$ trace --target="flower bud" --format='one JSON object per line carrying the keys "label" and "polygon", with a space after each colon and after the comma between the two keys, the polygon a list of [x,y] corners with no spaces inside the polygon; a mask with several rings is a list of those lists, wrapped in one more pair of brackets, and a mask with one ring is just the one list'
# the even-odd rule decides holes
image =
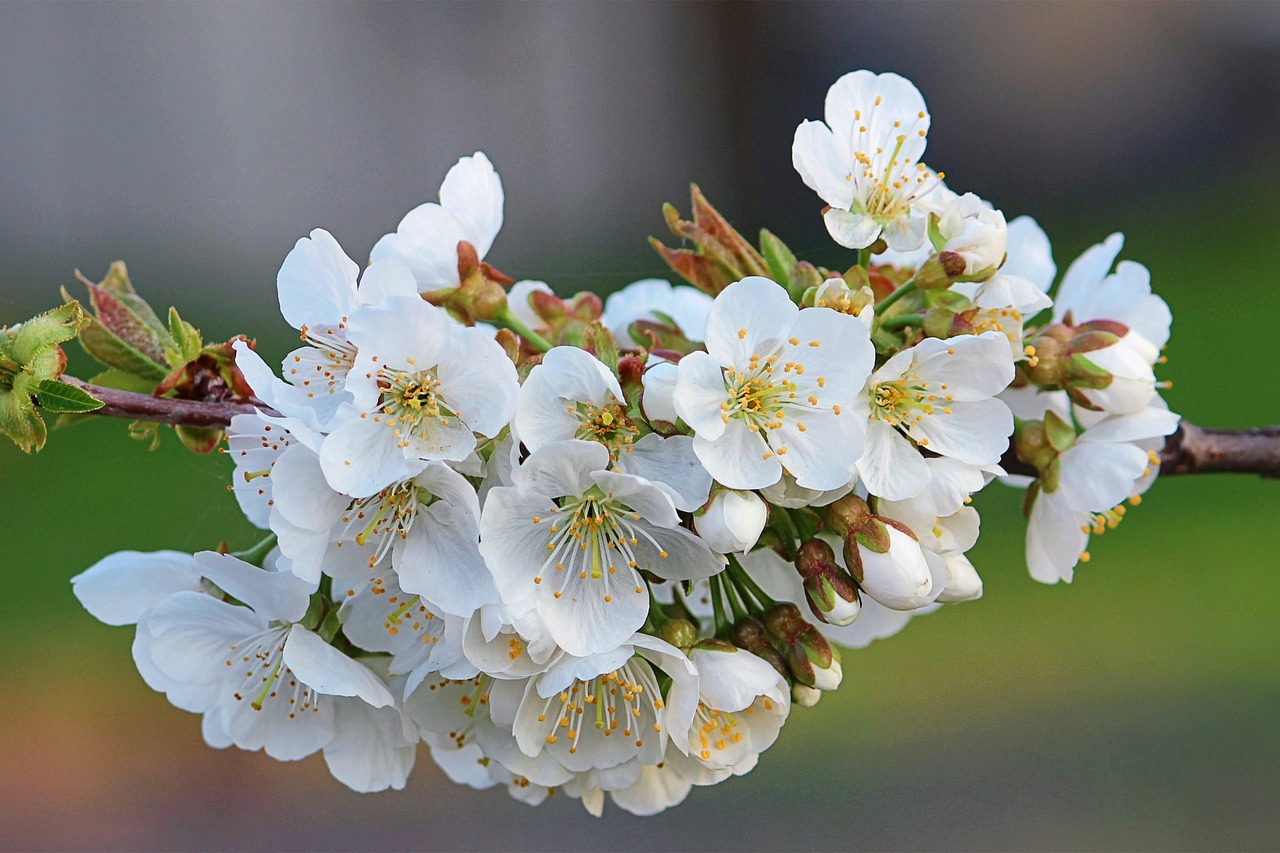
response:
{"label": "flower bud", "polygon": [[1145,408],[1155,396],[1155,375],[1140,350],[1126,344],[1124,340],[1104,332],[1089,332],[1086,336],[1110,338],[1110,344],[1084,353],[1071,355],[1065,375],[1067,388],[1074,401],[1088,408],[1113,414],[1135,413]]}
{"label": "flower bud", "polygon": [[849,494],[830,504],[827,510],[827,522],[833,532],[843,537],[847,537],[861,528],[871,516],[871,511],[866,501],[856,495]]}
{"label": "flower bud", "polygon": [[[854,574],[861,590],[881,604],[892,609],[904,611],[917,609],[931,603],[936,597],[931,574],[920,544],[897,526],[885,525],[885,532],[889,547],[882,551],[867,547],[860,539],[847,541],[856,549],[859,568]],[[850,561],[850,570],[855,569]]]}
{"label": "flower bud", "polygon": [[957,279],[965,274],[966,266],[965,258],[954,252],[944,251],[928,259],[919,267],[914,278],[917,287],[923,290],[938,290],[949,288]]}
{"label": "flower bud", "polygon": [[851,624],[857,617],[861,609],[861,601],[856,587],[848,572],[836,562],[833,550],[824,540],[811,539],[800,548],[795,563],[802,579],[808,605],[816,617],[826,623],[839,626]]}
{"label": "flower bud", "polygon": [[784,658],[771,641],[763,623],[753,616],[747,616],[735,623],[732,629],[731,637],[735,645],[765,660],[784,678],[790,680],[791,676]]}
{"label": "flower bud", "polygon": [[792,685],[792,702],[796,705],[802,707],[814,707],[822,697],[822,691],[804,684],[797,682]]}
{"label": "flower bud", "polygon": [[768,507],[754,492],[723,489],[714,491],[706,507],[694,516],[694,527],[699,536],[715,551],[722,553],[737,553],[749,551],[757,542],[768,518]]}
{"label": "flower bud", "polygon": [[661,639],[682,650],[687,650],[697,642],[697,629],[690,621],[680,618],[665,621],[658,631],[658,635]]}
{"label": "flower bud", "polygon": [[955,553],[944,557],[944,565],[948,582],[936,601],[944,603],[951,603],[979,599],[983,593],[983,582],[970,561],[964,554]]}
{"label": "flower bud", "polygon": [[832,690],[838,686],[842,678],[839,652],[832,648],[823,635],[802,617],[797,607],[790,603],[783,603],[776,606],[765,614],[763,624],[770,635],[781,644],[783,656],[792,677],[796,681],[821,690]]}

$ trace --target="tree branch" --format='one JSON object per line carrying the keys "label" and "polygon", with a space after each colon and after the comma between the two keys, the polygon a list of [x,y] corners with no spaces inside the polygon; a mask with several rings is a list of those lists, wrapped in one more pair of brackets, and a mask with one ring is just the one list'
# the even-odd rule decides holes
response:
{"label": "tree branch", "polygon": [[[1240,430],[1223,430],[1204,428],[1184,421],[1166,443],[1160,454],[1162,476],[1228,472],[1257,474],[1265,478],[1280,478],[1280,426],[1264,427]],[[106,404],[91,414],[203,428],[226,428],[234,415],[260,411],[271,416],[280,414],[260,401],[234,402],[207,402],[158,397],[95,386],[65,374],[61,380],[83,389]],[[1036,475],[1035,469],[1018,460],[1011,447],[1000,464],[1011,474]]]}
{"label": "tree branch", "polygon": [[1161,475],[1226,472],[1255,473],[1265,478],[1280,478],[1280,426],[1264,427],[1240,430],[1223,430],[1204,428],[1184,421],[1173,435],[1169,437],[1161,454]]}
{"label": "tree branch", "polygon": [[81,388],[106,404],[89,414],[202,428],[225,428],[236,414],[249,414],[259,411],[269,414],[279,414],[260,401],[238,402],[210,402],[161,397],[107,388],[90,384],[69,375],[62,375],[61,381]]}
{"label": "tree branch", "polygon": [[[1202,473],[1253,473],[1265,478],[1280,478],[1280,426],[1235,430],[1222,430],[1205,428],[1183,421],[1173,435],[1169,436],[1160,454],[1160,477]],[[1000,463],[1008,473],[1035,476],[1035,469],[1018,459],[1011,446]]]}

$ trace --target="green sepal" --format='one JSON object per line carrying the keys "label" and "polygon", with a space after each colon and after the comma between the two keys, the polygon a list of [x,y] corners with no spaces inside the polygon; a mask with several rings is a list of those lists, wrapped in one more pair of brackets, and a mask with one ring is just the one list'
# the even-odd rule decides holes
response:
{"label": "green sepal", "polygon": [[182,425],[177,425],[174,430],[182,443],[191,451],[202,454],[209,453],[216,449],[223,436],[223,431],[219,429],[199,428]]}
{"label": "green sepal", "polygon": [[316,630],[316,633],[327,643],[332,643],[342,626],[340,615],[340,608],[336,607],[332,607],[325,616]]}
{"label": "green sepal", "polygon": [[1076,354],[1070,356],[1066,361],[1066,366],[1063,372],[1066,383],[1070,386],[1078,388],[1105,389],[1113,382],[1114,378],[1110,372],[1099,366],[1082,354]]}
{"label": "green sepal", "polygon": [[928,238],[935,251],[939,253],[945,250],[948,240],[940,231],[940,216],[936,213],[932,212],[929,214],[927,230]]}
{"label": "green sepal", "polygon": [[856,532],[854,537],[858,543],[869,550],[879,554],[887,553],[891,546],[891,539],[888,533],[888,525],[881,519],[874,517],[866,522],[861,529]]}
{"label": "green sepal", "polygon": [[1064,452],[1075,444],[1077,436],[1074,426],[1063,419],[1052,411],[1047,411],[1043,420],[1046,436],[1051,446],[1059,453]]}
{"label": "green sepal", "polygon": [[104,403],[79,387],[54,379],[43,379],[35,386],[35,395],[41,408],[58,413],[80,413],[94,411],[103,407]]}
{"label": "green sepal", "polygon": [[316,592],[310,596],[307,610],[299,622],[307,630],[316,631],[325,617],[328,606],[328,602],[323,594]]}

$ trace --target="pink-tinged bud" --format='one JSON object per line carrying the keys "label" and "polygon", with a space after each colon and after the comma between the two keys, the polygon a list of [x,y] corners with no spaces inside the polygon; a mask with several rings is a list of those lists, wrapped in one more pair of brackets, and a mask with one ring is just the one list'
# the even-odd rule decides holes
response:
{"label": "pink-tinged bud", "polygon": [[851,624],[857,617],[861,608],[861,601],[856,587],[850,574],[837,563],[833,550],[826,542],[812,538],[801,547],[794,562],[802,578],[807,602],[814,615],[823,622],[839,626]]}
{"label": "pink-tinged bud", "polygon": [[855,495],[850,494],[843,497],[829,505],[826,511],[827,522],[833,532],[842,537],[846,537],[861,528],[871,516],[871,511],[866,501]]}
{"label": "pink-tinged bud", "polygon": [[754,492],[723,489],[714,491],[706,507],[694,516],[694,527],[699,536],[715,551],[722,553],[745,553],[755,545],[768,520],[768,506]]}

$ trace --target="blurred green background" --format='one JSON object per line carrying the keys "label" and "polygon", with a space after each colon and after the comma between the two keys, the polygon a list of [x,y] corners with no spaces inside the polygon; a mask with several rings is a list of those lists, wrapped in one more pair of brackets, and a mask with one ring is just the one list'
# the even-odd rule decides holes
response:
{"label": "blurred green background", "polygon": [[[816,262],[842,263],[817,220],[818,203],[789,169],[790,134],[799,119],[819,116],[826,85],[853,67],[900,71],[920,85],[934,116],[929,162],[1013,215],[1032,212],[1052,237],[1059,268],[1114,229],[1127,232],[1124,257],[1144,262],[1175,316],[1166,399],[1195,424],[1232,427],[1280,423],[1272,325],[1280,314],[1278,233],[1280,28],[1275,6],[915,5],[182,6],[0,4],[0,252],[0,323],[52,306],[75,266],[96,279],[116,256],[129,262],[136,286],[158,306],[176,302],[209,339],[246,331],[277,359],[292,343],[274,309],[274,272],[293,241],[316,225],[330,228],[356,259],[411,206],[432,196],[448,164],[483,146],[507,184],[507,225],[489,259],[513,276],[547,278],[562,294],[664,273],[643,242],[661,231],[660,201],[683,204],[692,179],[746,232],[767,225]],[[642,821],[610,807],[600,821],[559,797],[532,811],[498,791],[474,792],[448,783],[423,753],[407,791],[360,797],[331,780],[319,756],[294,764],[203,746],[197,721],[142,685],[129,656],[132,630],[101,626],[79,608],[66,581],[108,552],[245,546],[255,538],[227,491],[227,461],[184,453],[170,434],[155,453],[125,437],[125,422],[102,419],[57,432],[38,459],[0,445],[0,675],[0,846],[9,849],[673,849],[1272,849],[1280,845],[1280,562],[1275,545],[1280,483],[1228,475],[1161,480],[1122,526],[1090,544],[1094,558],[1068,587],[1034,584],[1023,567],[1019,494],[993,485],[976,499],[986,524],[973,558],[987,585],[985,598],[915,620],[901,635],[845,657],[845,685],[813,709],[796,709],[779,742],[749,776],[693,793],[681,807]]]}

